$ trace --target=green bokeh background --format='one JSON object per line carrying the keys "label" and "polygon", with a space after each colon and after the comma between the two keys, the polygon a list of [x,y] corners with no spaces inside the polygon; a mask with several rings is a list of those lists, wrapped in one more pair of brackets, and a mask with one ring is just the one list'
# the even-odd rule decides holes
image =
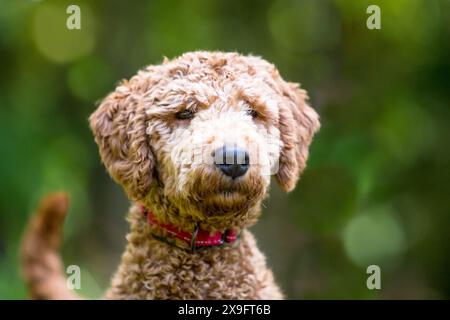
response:
{"label": "green bokeh background", "polygon": [[[286,80],[300,82],[309,91],[312,105],[321,115],[322,128],[313,143],[308,167],[295,191],[287,195],[274,185],[261,220],[253,229],[287,298],[323,298],[388,299],[392,298],[445,299],[450,298],[450,168],[450,1],[426,0],[367,1],[321,0],[232,1],[226,0],[153,1],[0,1],[0,299],[27,298],[18,265],[18,245],[24,225],[40,197],[48,191],[67,190],[73,200],[65,227],[64,262],[82,267],[82,295],[98,299],[107,286],[124,248],[127,227],[124,218],[129,203],[121,189],[113,183],[102,166],[87,121],[97,102],[115,87],[118,80],[128,78],[145,65],[161,63],[163,56],[171,57],[196,49],[234,51],[259,55],[276,64]],[[81,7],[81,30],[66,30],[66,8],[71,3]],[[382,273],[382,290],[368,290],[366,268],[372,264],[380,265]],[[372,3],[381,7],[381,30],[368,30],[366,9]]]}

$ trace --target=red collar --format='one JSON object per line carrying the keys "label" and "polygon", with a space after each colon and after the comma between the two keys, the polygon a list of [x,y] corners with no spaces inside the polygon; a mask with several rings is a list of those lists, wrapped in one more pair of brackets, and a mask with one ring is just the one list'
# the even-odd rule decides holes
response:
{"label": "red collar", "polygon": [[[212,234],[208,231],[197,227],[195,231],[191,233],[187,231],[182,230],[173,225],[161,223],[156,220],[154,213],[145,208],[143,205],[140,205],[140,209],[143,215],[147,218],[147,222],[151,225],[156,225],[163,229],[169,234],[173,236],[178,239],[182,240],[188,244],[190,248],[193,252],[200,248],[220,246],[224,245],[226,243],[230,244],[235,242],[238,238],[238,233],[235,231],[230,229],[223,232],[218,231]],[[155,237],[159,239],[159,237]]]}

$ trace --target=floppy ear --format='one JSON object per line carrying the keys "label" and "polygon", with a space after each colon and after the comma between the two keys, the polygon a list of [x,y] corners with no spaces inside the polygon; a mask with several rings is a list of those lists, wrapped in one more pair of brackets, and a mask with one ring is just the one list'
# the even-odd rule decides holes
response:
{"label": "floppy ear", "polygon": [[94,134],[96,143],[98,144],[101,158],[109,173],[116,182],[122,185],[130,199],[136,201],[140,200],[148,194],[152,180],[153,170],[153,159],[146,134],[146,115],[140,95],[133,95],[130,89],[125,82],[104,99],[98,108],[89,118],[91,128]]}
{"label": "floppy ear", "polygon": [[319,115],[306,103],[307,95],[306,91],[300,89],[298,84],[292,83],[282,83],[283,99],[279,112],[279,125],[280,135],[283,145],[280,155],[279,164],[279,169],[276,175],[276,178],[281,188],[287,192],[292,191],[295,187],[301,173],[305,167],[308,156],[309,146],[315,133],[320,129]]}

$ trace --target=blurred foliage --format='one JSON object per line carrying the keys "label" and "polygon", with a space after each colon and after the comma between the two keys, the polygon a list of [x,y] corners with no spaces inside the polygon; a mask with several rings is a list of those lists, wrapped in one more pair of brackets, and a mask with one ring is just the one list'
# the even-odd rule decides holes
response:
{"label": "blurred foliage", "polygon": [[[18,266],[18,247],[22,230],[38,199],[47,191],[66,190],[71,193],[72,203],[66,227],[65,263],[82,266],[82,294],[98,298],[106,287],[123,250],[126,227],[124,216],[129,202],[104,171],[86,121],[96,102],[112,90],[118,80],[129,77],[144,65],[160,63],[164,55],[170,57],[195,49],[235,51],[260,55],[276,64],[286,79],[300,82],[310,93],[311,103],[321,115],[322,130],[313,143],[309,165],[296,190],[286,196],[275,186],[260,223],[253,229],[288,298],[450,298],[449,178],[450,142],[450,2],[434,0],[359,1],[321,0],[229,1],[225,0],[145,1],[1,1],[0,5],[0,235],[0,298],[26,298],[26,293]],[[371,263],[382,267],[382,290],[369,291],[366,287],[366,268]],[[70,3],[81,6],[82,30],[65,29],[66,9]],[[368,30],[366,7],[377,3],[381,8],[382,30]]]}

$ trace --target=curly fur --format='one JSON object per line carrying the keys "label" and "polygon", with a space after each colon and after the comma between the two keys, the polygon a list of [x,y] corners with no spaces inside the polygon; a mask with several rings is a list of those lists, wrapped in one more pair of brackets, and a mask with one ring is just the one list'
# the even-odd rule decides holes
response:
{"label": "curly fur", "polygon": [[[149,225],[134,205],[127,216],[131,225],[127,247],[118,270],[106,295],[110,299],[281,299],[282,294],[265,262],[265,257],[259,250],[252,235],[245,229],[255,223],[260,213],[261,202],[267,195],[272,174],[285,191],[292,191],[308,159],[308,149],[314,134],[319,128],[318,114],[306,103],[307,95],[297,84],[285,82],[273,65],[258,57],[240,55],[236,53],[206,52],[191,52],[157,66],[148,66],[128,81],[124,81],[106,97],[90,118],[90,124],[100,151],[101,159],[113,179],[123,187],[129,198],[151,210],[160,222],[169,223],[187,231],[193,231],[196,225],[211,232],[232,229],[242,232],[240,241],[230,246],[209,248],[193,253],[169,245],[154,238],[151,234],[167,235],[160,228]],[[251,161],[250,169],[245,175],[233,181],[214,166],[213,151],[229,143],[248,150]],[[30,250],[24,250],[24,269],[29,283],[34,282],[33,267]],[[187,109],[196,114],[192,120],[178,120],[174,114]],[[30,286],[33,297],[53,298],[57,295],[43,294],[51,290],[36,292],[36,286]],[[43,209],[35,219],[45,221],[48,216]],[[30,245],[25,239],[24,248]]]}

